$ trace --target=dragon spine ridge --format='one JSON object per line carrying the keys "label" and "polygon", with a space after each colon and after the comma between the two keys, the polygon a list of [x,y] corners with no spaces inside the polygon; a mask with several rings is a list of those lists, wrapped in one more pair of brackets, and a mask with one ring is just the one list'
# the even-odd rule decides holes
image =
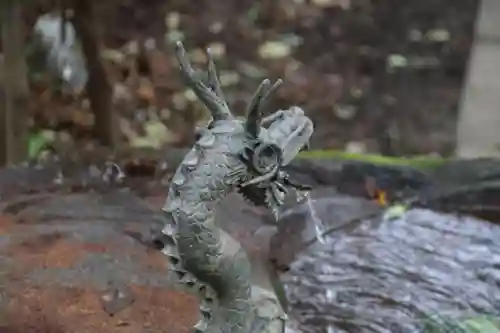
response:
{"label": "dragon spine ridge", "polygon": [[[260,121],[260,110],[263,102],[281,81],[271,86],[269,80],[263,81],[249,105],[245,122],[233,117],[222,94],[216,73],[215,66],[209,50],[208,85],[198,80],[186,57],[183,45],[179,41],[176,46],[176,55],[185,81],[210,111],[213,119],[208,127],[199,132],[194,146],[186,156],[172,179],[166,203],[163,209],[166,223],[162,231],[163,253],[169,258],[171,271],[175,273],[181,283],[201,296],[201,319],[193,328],[193,333],[250,333],[254,313],[251,298],[251,265],[244,250],[239,246],[228,247],[221,239],[221,231],[216,225],[213,207],[229,193],[235,189],[255,205],[263,205],[276,211],[287,191],[286,186],[293,185],[281,168],[306,145],[313,130],[312,122],[296,107],[287,111],[279,111]],[[262,128],[263,124],[270,124],[268,129]]]}

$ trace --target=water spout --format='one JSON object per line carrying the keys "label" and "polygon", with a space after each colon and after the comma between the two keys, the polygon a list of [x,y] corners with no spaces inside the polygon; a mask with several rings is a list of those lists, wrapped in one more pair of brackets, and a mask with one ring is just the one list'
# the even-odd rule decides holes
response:
{"label": "water spout", "polygon": [[323,235],[325,231],[325,227],[323,222],[319,217],[311,199],[309,192],[305,195],[306,199],[306,204],[308,208],[309,212],[309,215],[314,224],[315,228],[316,239],[322,244],[325,244],[325,240],[323,236]]}

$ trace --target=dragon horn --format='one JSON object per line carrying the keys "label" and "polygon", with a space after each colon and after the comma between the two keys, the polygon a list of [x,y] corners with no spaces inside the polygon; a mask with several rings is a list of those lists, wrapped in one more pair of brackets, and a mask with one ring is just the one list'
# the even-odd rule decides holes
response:
{"label": "dragon horn", "polygon": [[222,94],[219,81],[217,77],[216,70],[212,55],[210,50],[207,50],[209,61],[208,75],[209,79],[209,86],[205,85],[202,81],[196,74],[189,61],[182,42],[178,41],[175,46],[176,50],[176,57],[179,63],[182,76],[189,88],[191,88],[200,101],[205,105],[210,112],[214,120],[234,119]]}
{"label": "dragon horn", "polygon": [[259,134],[260,125],[261,117],[261,112],[263,104],[272,92],[277,89],[279,85],[281,85],[283,81],[279,79],[270,87],[270,79],[266,79],[262,81],[250,102],[247,109],[247,117],[245,127],[247,134],[252,138],[257,138]]}
{"label": "dragon horn", "polygon": [[226,110],[230,110],[228,106],[221,88],[220,82],[217,74],[217,70],[215,64],[215,63],[212,52],[210,48],[207,48],[208,62],[208,76],[209,86],[212,90],[217,96],[225,107]]}

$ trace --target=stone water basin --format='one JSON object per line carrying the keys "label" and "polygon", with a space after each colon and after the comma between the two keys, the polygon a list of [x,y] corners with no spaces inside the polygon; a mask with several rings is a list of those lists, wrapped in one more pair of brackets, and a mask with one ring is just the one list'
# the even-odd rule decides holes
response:
{"label": "stone water basin", "polygon": [[462,320],[483,315],[500,315],[500,226],[479,219],[441,214],[426,210],[411,210],[399,218],[390,220],[383,220],[372,203],[352,197],[324,193],[314,195],[313,206],[325,229],[334,229],[324,236],[324,244],[318,241],[313,221],[307,203],[286,210],[279,222],[278,233],[273,237],[270,250],[276,266],[285,271],[282,278],[291,307],[291,313],[294,323],[290,325],[290,331],[322,333],[377,333],[422,332],[425,321],[437,316],[453,320]]}

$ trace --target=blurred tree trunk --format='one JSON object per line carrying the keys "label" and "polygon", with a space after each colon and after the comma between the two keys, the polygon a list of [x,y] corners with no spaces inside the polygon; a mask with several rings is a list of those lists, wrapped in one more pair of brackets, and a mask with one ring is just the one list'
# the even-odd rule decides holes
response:
{"label": "blurred tree trunk", "polygon": [[29,89],[27,77],[27,66],[24,51],[24,43],[25,39],[22,12],[22,2],[18,0],[5,0],[0,6],[1,16],[3,49],[4,55],[3,78],[5,97],[1,102],[0,119],[0,165],[12,164],[21,162],[27,160],[28,144],[28,127],[29,117],[27,108],[29,95]]}
{"label": "blurred tree trunk", "polygon": [[475,29],[475,37],[469,60],[467,76],[462,91],[462,101],[460,107],[460,115],[457,130],[457,155],[466,158],[491,157],[500,157],[500,83],[499,79],[500,73],[500,0],[482,0],[479,4],[479,9]]}
{"label": "blurred tree trunk", "polygon": [[99,42],[97,23],[95,18],[93,2],[86,0],[73,0],[72,5],[74,12],[72,20],[77,36],[81,42],[83,53],[85,54],[87,70],[89,75],[86,89],[94,116],[95,121],[94,126],[94,131],[97,138],[102,145],[114,147],[118,144],[118,123],[115,119],[116,117],[113,111],[112,102],[112,88],[110,84],[104,67],[100,59]]}

